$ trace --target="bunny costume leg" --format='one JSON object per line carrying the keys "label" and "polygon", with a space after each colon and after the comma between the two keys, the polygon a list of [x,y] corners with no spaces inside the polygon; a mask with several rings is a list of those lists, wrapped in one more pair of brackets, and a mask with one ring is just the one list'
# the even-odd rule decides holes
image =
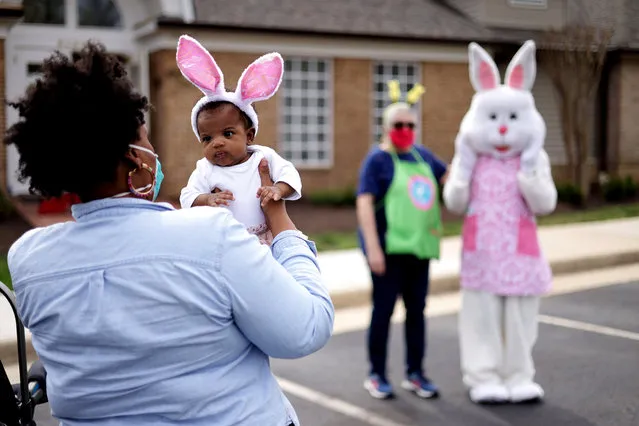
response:
{"label": "bunny costume leg", "polygon": [[502,325],[504,317],[503,298],[489,292],[469,290],[462,290],[462,306],[459,316],[459,330],[461,357],[461,366],[464,384],[469,388],[471,400],[476,403],[505,402],[509,397],[508,390],[503,382],[501,377],[504,349],[504,342],[502,336]]}
{"label": "bunny costume leg", "polygon": [[543,389],[533,381],[535,373],[535,369],[532,354],[532,350],[537,339],[538,331],[538,316],[540,298],[535,296],[520,297],[516,296],[505,297],[504,320],[504,328],[505,346],[502,373],[509,392],[509,399],[513,402],[520,402],[542,398],[544,394]]}

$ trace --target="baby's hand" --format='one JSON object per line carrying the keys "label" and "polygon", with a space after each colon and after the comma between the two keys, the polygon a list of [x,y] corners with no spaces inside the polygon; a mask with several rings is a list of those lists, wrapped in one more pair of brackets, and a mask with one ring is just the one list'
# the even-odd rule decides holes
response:
{"label": "baby's hand", "polygon": [[270,186],[263,186],[258,189],[257,193],[257,197],[260,198],[261,206],[264,207],[270,200],[276,201],[280,201],[282,198],[282,190],[278,187],[274,185]]}
{"label": "baby's hand", "polygon": [[217,188],[215,188],[212,193],[208,195],[207,204],[214,207],[221,206],[229,206],[230,202],[234,200],[234,196],[232,192],[225,190],[223,191]]}

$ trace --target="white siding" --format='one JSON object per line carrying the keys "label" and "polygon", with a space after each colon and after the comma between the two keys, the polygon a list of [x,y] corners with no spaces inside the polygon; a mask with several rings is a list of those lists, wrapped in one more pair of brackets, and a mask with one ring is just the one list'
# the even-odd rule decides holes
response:
{"label": "white siding", "polygon": [[536,81],[532,91],[535,98],[537,108],[545,120],[547,128],[547,132],[545,148],[550,158],[552,164],[557,165],[565,164],[566,160],[565,149],[563,140],[561,112],[560,108],[559,97],[548,74],[538,67]]}

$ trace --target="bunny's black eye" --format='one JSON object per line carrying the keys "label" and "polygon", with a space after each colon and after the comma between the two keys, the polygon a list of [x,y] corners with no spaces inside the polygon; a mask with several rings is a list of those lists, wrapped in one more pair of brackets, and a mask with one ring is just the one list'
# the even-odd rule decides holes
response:
{"label": "bunny's black eye", "polygon": [[516,113],[511,113],[510,115],[510,119],[512,120],[516,120],[518,118]]}
{"label": "bunny's black eye", "polygon": [[491,113],[490,115],[490,119],[492,120],[496,120],[497,119],[497,115],[495,113]]}

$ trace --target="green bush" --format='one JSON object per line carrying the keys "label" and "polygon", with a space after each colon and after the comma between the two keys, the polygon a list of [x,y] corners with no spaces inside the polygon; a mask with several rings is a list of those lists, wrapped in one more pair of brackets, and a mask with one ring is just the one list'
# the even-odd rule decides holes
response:
{"label": "green bush", "polygon": [[569,204],[574,206],[578,206],[582,205],[583,201],[583,195],[580,189],[576,186],[572,184],[569,183],[557,184],[558,201]]}
{"label": "green bush", "polygon": [[0,191],[0,221],[6,220],[7,219],[13,215],[15,211],[13,206],[8,199],[7,199],[2,191]]}
{"label": "green bush", "polygon": [[312,192],[307,196],[311,203],[316,205],[333,206],[354,206],[356,199],[356,191],[350,187],[345,189],[337,190],[329,190]]}
{"label": "green bush", "polygon": [[609,181],[602,185],[602,191],[605,200],[609,202],[618,202],[628,200],[636,197],[638,189],[638,185],[631,176],[627,176],[624,178],[617,177],[609,179]]}
{"label": "green bush", "polygon": [[11,289],[12,289],[11,277],[10,276],[6,257],[0,255],[0,282],[1,282],[6,285]]}
{"label": "green bush", "polygon": [[638,190],[638,185],[635,181],[631,176],[627,176],[624,180],[624,187],[626,198],[632,198],[636,197]]}

